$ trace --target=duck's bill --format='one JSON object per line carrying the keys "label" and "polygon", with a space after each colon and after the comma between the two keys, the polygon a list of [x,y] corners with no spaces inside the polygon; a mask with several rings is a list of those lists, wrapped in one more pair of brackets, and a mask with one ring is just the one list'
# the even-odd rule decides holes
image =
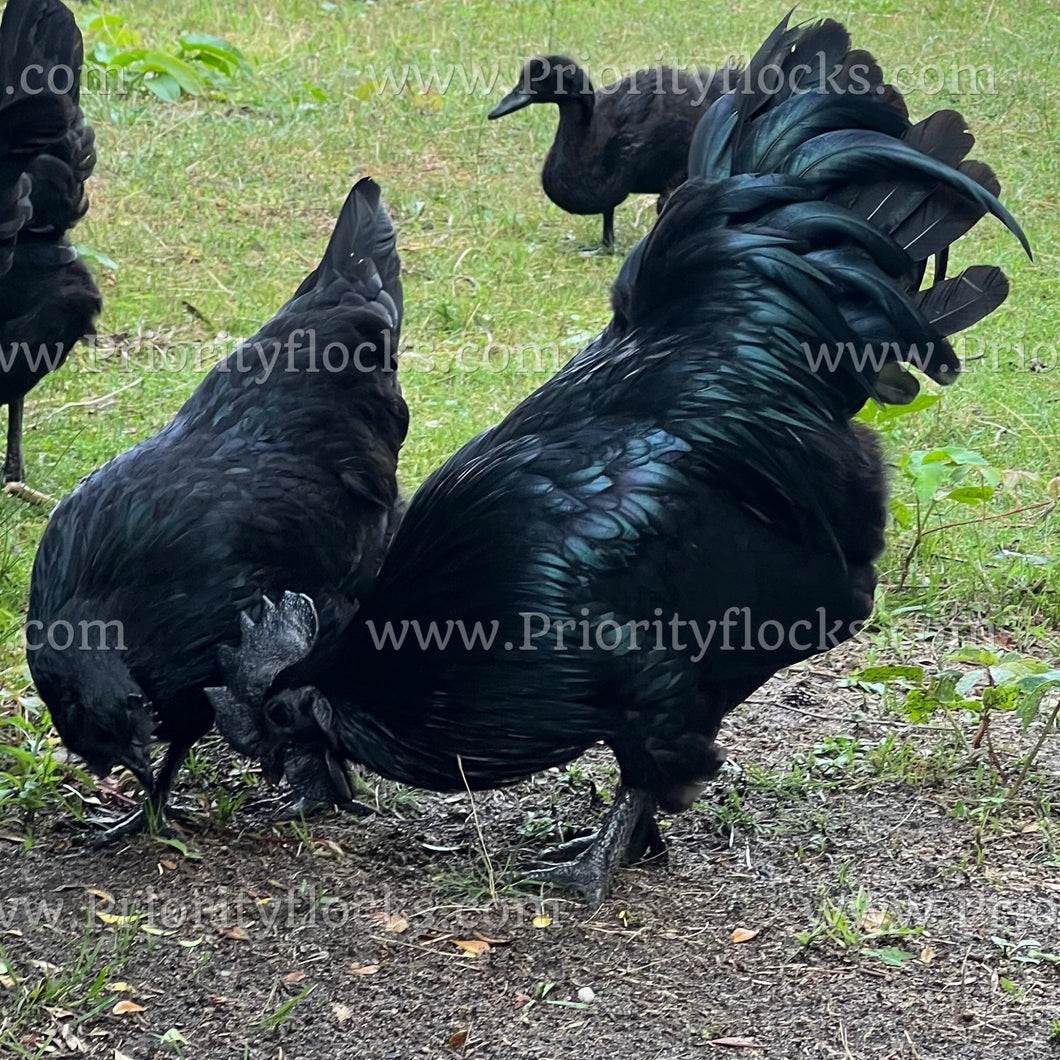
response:
{"label": "duck's bill", "polygon": [[522,109],[532,102],[532,97],[519,89],[515,89],[502,99],[500,103],[489,112],[488,119],[493,120]]}

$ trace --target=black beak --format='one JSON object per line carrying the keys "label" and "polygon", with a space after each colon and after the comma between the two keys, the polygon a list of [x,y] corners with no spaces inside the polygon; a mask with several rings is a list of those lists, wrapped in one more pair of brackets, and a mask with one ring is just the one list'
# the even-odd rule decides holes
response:
{"label": "black beak", "polygon": [[325,760],[333,793],[337,796],[336,800],[337,804],[349,803],[353,801],[353,793],[344,764],[329,751],[325,753]]}
{"label": "black beak", "polygon": [[522,109],[533,102],[533,97],[517,88],[511,91],[500,103],[489,112],[488,119],[493,120]]}
{"label": "black beak", "polygon": [[143,788],[145,795],[150,796],[154,794],[155,788],[155,779],[145,752],[137,753],[135,749],[128,757],[122,759],[122,763],[133,773]]}
{"label": "black beak", "polygon": [[284,775],[284,767],[285,747],[279,746],[267,760],[264,756],[260,759],[260,763],[263,777],[271,784],[278,785]]}

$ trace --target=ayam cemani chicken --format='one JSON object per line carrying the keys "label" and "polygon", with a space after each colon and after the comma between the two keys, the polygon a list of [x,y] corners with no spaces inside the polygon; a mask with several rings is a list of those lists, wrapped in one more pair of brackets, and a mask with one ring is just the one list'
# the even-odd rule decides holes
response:
{"label": "ayam cemani chicken", "polygon": [[559,113],[558,131],[545,159],[541,178],[544,191],[550,200],[570,214],[602,214],[602,250],[614,249],[614,211],[630,194],[657,194],[660,209],[670,193],[686,179],[689,146],[698,121],[704,111],[737,80],[738,67],[690,71],[662,66],[638,72],[595,91],[588,75],[573,59],[560,55],[534,57],[525,63],[518,84],[487,115],[491,121],[534,104],[556,103]]}
{"label": "ayam cemani chicken", "polygon": [[84,186],[96,163],[94,134],[79,105],[83,42],[71,12],[56,0],[9,0],[0,23],[0,404],[8,405],[8,430],[3,482],[23,480],[22,429],[25,396],[45,375],[63,365],[76,342],[91,336],[102,304],[96,282],[65,235],[89,209]]}
{"label": "ayam cemani chicken", "polygon": [[580,889],[594,906],[605,897],[615,868],[662,846],[654,813],[687,809],[724,759],[716,738],[722,718],[777,671],[850,637],[870,614],[885,526],[885,476],[876,436],[850,418],[867,400],[908,401],[918,388],[907,362],[943,385],[955,380],[960,364],[945,336],[980,320],[1004,300],[1008,282],[997,267],[976,266],[920,289],[929,257],[941,254],[988,210],[1027,240],[995,196],[999,186],[988,167],[964,159],[974,143],[959,113],[940,111],[914,126],[868,52],[852,50],[846,30],[833,20],[791,29],[785,19],[755,55],[744,83],[713,106],[699,125],[690,154],[690,176],[625,262],[612,290],[613,318],[597,339],[497,425],[474,439],[429,477],[413,498],[375,582],[340,639],[317,647],[312,600],[288,593],[229,661],[227,687],[211,691],[222,731],[264,762],[283,760],[292,746],[321,747],[398,781],[438,791],[495,787],[575,758],[597,740],[610,744],[621,769],[621,784],[598,834],[561,849],[558,861],[530,878]]}
{"label": "ayam cemani chicken", "polygon": [[[212,370],[165,428],[88,476],[52,513],[33,566],[27,629],[27,656],[35,684],[65,745],[101,776],[119,762],[133,772],[149,795],[140,811],[114,828],[107,838],[143,827],[145,807],[155,824],[163,813],[174,776],[191,746],[211,728],[214,714],[202,689],[220,681],[218,645],[238,643],[240,612],[261,606],[261,595],[295,586],[315,597],[338,624],[379,563],[399,507],[396,466],[409,421],[395,369],[403,302],[395,231],[373,180],[363,179],[350,191],[321,262],[272,320]],[[317,762],[300,759],[296,748],[284,767],[299,809],[310,809],[324,797],[343,803],[351,797],[343,769],[326,754]],[[152,737],[170,743],[156,776],[152,776],[149,752]]]}

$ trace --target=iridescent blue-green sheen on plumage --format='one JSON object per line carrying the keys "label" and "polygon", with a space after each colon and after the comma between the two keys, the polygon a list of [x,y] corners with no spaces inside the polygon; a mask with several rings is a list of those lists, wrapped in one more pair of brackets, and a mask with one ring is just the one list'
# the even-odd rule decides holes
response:
{"label": "iridescent blue-green sheen on plumage", "polygon": [[[866,400],[908,401],[917,387],[910,365],[943,385],[956,379],[960,366],[946,336],[992,312],[1008,293],[1001,271],[982,265],[946,280],[945,250],[989,211],[1024,238],[996,197],[998,185],[988,166],[965,160],[973,142],[959,114],[943,111],[913,126],[900,95],[834,21],[792,28],[784,21],[755,56],[748,79],[706,113],[693,140],[688,181],[673,193],[652,231],[627,257],[612,288],[612,319],[601,335],[494,427],[473,439],[430,476],[414,497],[377,579],[336,648],[315,652],[280,676],[256,710],[279,710],[270,745],[319,740],[386,776],[427,788],[491,787],[567,760],[599,739],[613,747],[625,783],[668,809],[682,809],[721,760],[714,741],[723,716],[782,667],[812,655],[852,635],[870,613],[886,518],[886,479],[875,436],[850,420]],[[413,624],[487,624],[495,634],[491,647],[379,642],[379,630]],[[783,644],[732,643],[736,628],[692,651],[650,624],[718,631],[733,612],[749,614],[754,628],[784,630]],[[790,74],[776,93],[762,90],[755,75],[769,67]],[[809,55],[825,57],[809,74],[797,72]]]}

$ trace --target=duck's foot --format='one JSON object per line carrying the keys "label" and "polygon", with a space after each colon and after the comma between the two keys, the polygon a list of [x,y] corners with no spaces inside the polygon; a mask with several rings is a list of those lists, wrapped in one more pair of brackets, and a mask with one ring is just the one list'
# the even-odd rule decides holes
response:
{"label": "duck's foot", "polygon": [[654,796],[645,791],[623,785],[617,791],[613,806],[598,832],[591,836],[578,838],[545,852],[551,859],[557,856],[568,858],[558,863],[530,869],[523,874],[522,879],[575,890],[582,894],[590,908],[595,910],[606,898],[614,872],[622,865],[632,864],[648,854],[656,855],[666,850],[654,817],[656,804]]}
{"label": "duck's foot", "polygon": [[583,257],[589,257],[599,255],[606,255],[610,256],[616,254],[617,250],[614,244],[601,244],[586,246],[578,246],[578,254]]}

